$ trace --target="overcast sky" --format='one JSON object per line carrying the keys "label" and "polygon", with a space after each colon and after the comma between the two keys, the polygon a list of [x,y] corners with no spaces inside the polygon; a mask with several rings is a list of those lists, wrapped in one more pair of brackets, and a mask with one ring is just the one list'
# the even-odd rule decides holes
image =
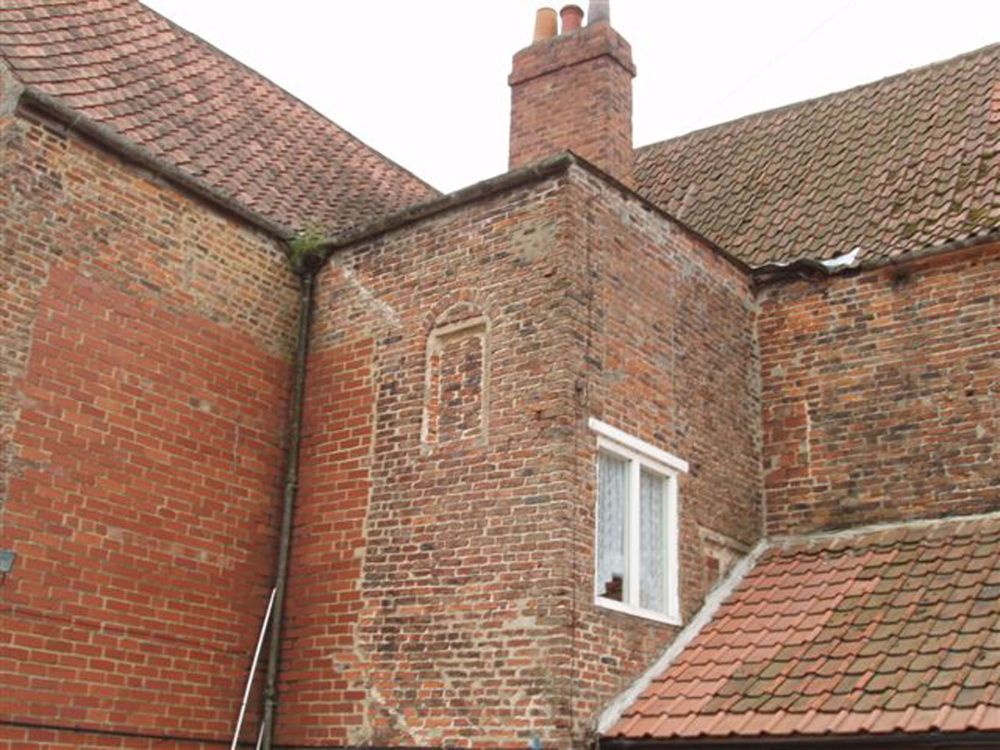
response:
{"label": "overcast sky", "polygon": [[[447,192],[506,170],[509,91],[506,81],[512,53],[530,43],[535,9],[546,3],[528,0],[145,0],[146,4],[270,78],[378,150]],[[612,25],[631,43],[636,64],[634,134],[638,146],[751,113],[857,85],[993,43],[1000,37],[1000,0],[985,0],[611,0]]]}

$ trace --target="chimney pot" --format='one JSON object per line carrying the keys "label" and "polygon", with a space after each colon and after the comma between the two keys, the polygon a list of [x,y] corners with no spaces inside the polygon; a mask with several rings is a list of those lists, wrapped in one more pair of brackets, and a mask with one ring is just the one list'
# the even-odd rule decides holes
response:
{"label": "chimney pot", "polygon": [[563,7],[560,12],[562,24],[561,34],[571,33],[581,28],[584,12],[579,6],[570,4]]}
{"label": "chimney pot", "polygon": [[587,15],[587,24],[591,25],[602,21],[606,22],[610,22],[610,0],[590,0]]}
{"label": "chimney pot", "polygon": [[548,7],[544,7],[537,10],[536,15],[533,42],[537,42],[557,36],[557,15],[555,9]]}

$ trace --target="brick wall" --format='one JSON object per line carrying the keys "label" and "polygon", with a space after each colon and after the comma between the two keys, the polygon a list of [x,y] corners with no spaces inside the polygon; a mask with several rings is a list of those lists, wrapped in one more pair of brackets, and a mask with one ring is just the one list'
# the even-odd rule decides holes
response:
{"label": "brick wall", "polygon": [[595,413],[691,459],[694,470],[684,485],[684,603],[688,614],[697,607],[706,588],[700,530],[703,525],[750,545],[759,534],[756,368],[752,340],[753,305],[746,278],[715,252],[575,166],[567,175],[487,197],[339,252],[321,275],[306,412],[305,468],[293,566],[280,740],[290,745],[353,743],[523,747],[536,734],[547,744],[582,742],[595,715],[677,632],[669,626],[595,610],[592,603],[594,442],[586,418]]}
{"label": "brick wall", "polygon": [[176,750],[216,750],[224,745],[218,741],[175,741],[158,736],[122,736],[97,734],[84,731],[47,729],[36,727],[0,725],[0,748],[7,750],[35,750],[39,748],[50,750]]}
{"label": "brick wall", "polygon": [[363,744],[524,746],[534,733],[549,739],[565,735],[567,682],[554,679],[569,659],[569,617],[561,559],[568,540],[558,509],[568,508],[565,457],[559,459],[572,391],[563,363],[569,342],[558,236],[565,218],[558,180],[508,192],[425,220],[337,253],[320,277],[307,396],[301,505],[296,530],[285,659],[279,739],[287,745]]}
{"label": "brick wall", "polygon": [[571,150],[627,184],[631,184],[632,160],[632,82],[635,72],[628,43],[605,22],[534,44],[515,54],[509,82],[511,87],[510,168],[516,168],[565,150]]}
{"label": "brick wall", "polygon": [[[275,497],[280,474],[289,347],[295,312],[295,287],[275,242],[163,184],[142,170],[126,167],[117,157],[31,117],[15,116],[3,122],[6,187],[3,208],[5,288],[0,307],[0,355],[4,361],[0,423],[7,448],[3,456],[2,544],[18,554],[13,571],[1,582],[4,692],[0,720],[82,728],[77,734],[27,733],[29,746],[146,747],[141,741],[114,740],[114,732],[222,739],[231,731],[271,576]],[[112,733],[102,739],[85,731],[90,728]]]}
{"label": "brick wall", "polygon": [[[320,276],[306,399],[300,502],[296,516],[277,736],[286,745],[386,744],[524,747],[536,735],[547,745],[585,745],[595,715],[657,657],[676,634],[676,627],[599,608],[593,604],[595,437],[586,423],[593,416],[687,460],[692,470],[681,478],[681,610],[688,619],[719,576],[761,533],[763,485],[771,534],[997,508],[997,246],[839,278],[771,283],[755,298],[748,275],[700,239],[580,165],[551,178],[502,189],[338,251]],[[4,296],[0,299],[2,542],[19,556],[3,582],[1,671],[10,677],[0,715],[0,740],[14,746],[151,748],[162,737],[192,737],[191,747],[221,741],[232,724],[270,579],[295,290],[276,243],[33,117],[5,119]],[[3,721],[75,727],[27,730]]]}
{"label": "brick wall", "polygon": [[595,481],[596,437],[586,424],[590,415],[690,462],[690,472],[679,477],[681,608],[685,623],[696,611],[732,556],[721,561],[715,556],[718,544],[746,552],[761,536],[759,382],[754,327],[756,306],[748,274],[679,225],[587,172],[574,183],[574,205],[580,207],[571,241],[580,257],[573,314],[580,347],[575,353],[577,404],[574,426],[573,559],[576,627],[573,644],[574,733],[582,745],[596,715],[655,660],[676,635],[678,628],[594,605]]}
{"label": "brick wall", "polygon": [[363,603],[359,582],[365,550],[365,525],[371,489],[371,456],[374,424],[373,357],[374,343],[371,338],[360,337],[313,351],[309,359],[307,389],[303,415],[303,437],[299,501],[296,512],[285,623],[278,720],[278,740],[299,743],[321,744],[333,737],[342,742],[355,736],[364,721],[362,686],[368,665],[357,645],[359,619]]}
{"label": "brick wall", "polygon": [[996,246],[835,278],[779,283],[764,290],[759,328],[764,399],[765,475],[768,531],[777,534],[905,519],[991,511],[1000,507],[1000,464],[997,453],[1000,413],[997,407],[1000,349],[997,291],[1000,286],[1000,249]]}

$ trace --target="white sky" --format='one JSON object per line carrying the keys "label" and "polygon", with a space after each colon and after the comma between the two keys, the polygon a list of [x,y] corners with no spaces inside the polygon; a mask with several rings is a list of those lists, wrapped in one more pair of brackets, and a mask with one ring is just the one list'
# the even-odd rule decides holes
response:
{"label": "white sky", "polygon": [[[547,3],[540,0],[147,0],[146,4],[270,78],[369,144],[442,190],[449,191],[506,171],[509,92],[506,81],[513,53],[530,42],[536,8]],[[631,43],[638,74],[634,84],[634,143],[638,146],[751,113],[839,90],[993,43],[1000,34],[1000,0],[688,0],[611,0],[612,25]]]}

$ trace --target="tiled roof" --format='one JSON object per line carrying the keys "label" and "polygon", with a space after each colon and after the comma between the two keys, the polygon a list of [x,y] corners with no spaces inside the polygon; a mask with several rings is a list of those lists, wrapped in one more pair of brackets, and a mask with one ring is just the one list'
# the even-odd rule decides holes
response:
{"label": "tiled roof", "polygon": [[752,266],[807,258],[825,260],[861,247],[860,260],[870,262],[1000,229],[1000,44],[965,55],[850,90],[755,115],[638,149],[634,168],[639,192]]}
{"label": "tiled roof", "polygon": [[717,612],[715,616],[606,734],[609,739],[775,738],[939,732],[1000,732],[1000,516],[869,531],[848,536],[819,538],[769,549]]}
{"label": "tiled roof", "polygon": [[0,52],[21,83],[54,97],[94,123],[101,123],[180,170],[207,183],[231,199],[275,223],[296,228],[314,225],[335,232],[436,195],[434,190],[274,84],[133,0],[4,0],[0,30]]}

